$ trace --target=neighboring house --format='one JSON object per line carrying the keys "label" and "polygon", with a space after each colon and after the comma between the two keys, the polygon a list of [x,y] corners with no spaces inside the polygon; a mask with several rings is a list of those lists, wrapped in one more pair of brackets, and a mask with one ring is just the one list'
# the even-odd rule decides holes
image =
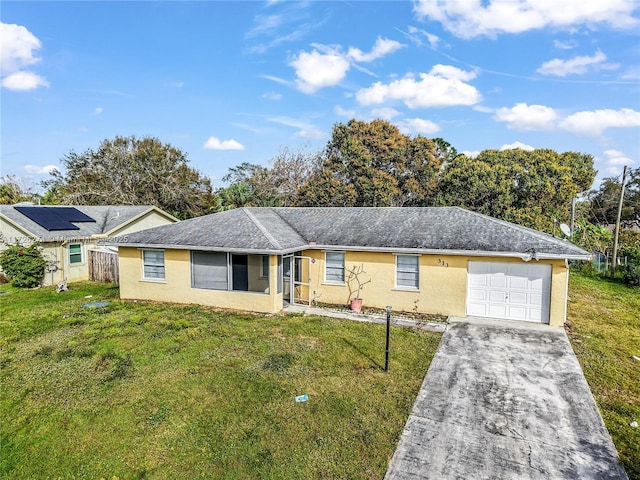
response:
{"label": "neighboring house", "polygon": [[7,244],[21,243],[25,246],[37,241],[43,248],[43,255],[48,263],[44,281],[45,285],[51,285],[65,279],[70,282],[89,279],[88,262],[89,251],[94,248],[97,241],[115,235],[125,235],[153,227],[171,224],[179,220],[154,206],[36,206],[32,204],[0,205],[0,251],[5,249]]}
{"label": "neighboring house", "polygon": [[396,311],[435,313],[450,315],[495,317],[563,325],[566,313],[569,259],[586,260],[590,254],[568,242],[521,226],[455,207],[435,208],[244,208],[208,215],[102,242],[118,246],[120,271],[120,294],[122,298],[201,304],[263,312],[277,312],[289,304],[346,304],[349,296],[348,277],[353,267],[363,267],[362,281],[369,281],[360,292],[366,306],[383,308],[389,304]]}

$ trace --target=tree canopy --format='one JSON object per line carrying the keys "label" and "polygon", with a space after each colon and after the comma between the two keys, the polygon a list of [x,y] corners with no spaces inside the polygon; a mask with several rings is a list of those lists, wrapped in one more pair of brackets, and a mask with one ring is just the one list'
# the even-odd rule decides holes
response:
{"label": "tree canopy", "polygon": [[[591,208],[591,221],[607,225],[614,224],[616,220],[620,197],[621,187],[621,178],[615,177],[610,177],[603,180],[598,189],[592,190],[589,195],[589,199]],[[621,222],[623,226],[630,228],[634,226],[640,228],[640,168],[629,170],[625,185],[625,189],[623,201],[623,206],[621,214]]]}
{"label": "tree canopy", "polygon": [[507,150],[484,150],[475,159],[461,154],[444,166],[439,185],[441,203],[445,205],[455,205],[540,230],[551,232],[555,220],[567,222],[570,217],[572,200],[577,194],[590,188],[596,173],[591,155],[570,152],[560,153],[546,149],[528,151],[520,149]]}
{"label": "tree canopy", "polygon": [[60,203],[76,205],[154,205],[180,218],[187,218],[207,213],[213,201],[211,181],[189,165],[186,155],[180,150],[153,137],[138,138],[117,136],[112,140],[104,139],[96,150],[89,149],[79,154],[72,151],[60,160],[65,172],[53,171],[51,179],[42,183],[48,191],[45,197]]}
{"label": "tree canopy", "polygon": [[436,144],[430,139],[420,136],[413,138],[401,133],[397,127],[383,120],[374,120],[370,122],[351,120],[347,124],[339,123],[334,125],[331,138],[324,151],[321,167],[316,173],[301,189],[297,204],[311,206],[415,206],[432,204],[437,190],[437,174],[446,155],[437,155]]}
{"label": "tree canopy", "polygon": [[298,198],[300,189],[311,177],[317,171],[320,160],[318,153],[308,153],[303,150],[293,150],[284,147],[269,163],[268,167],[245,162],[238,166],[230,169],[228,174],[223,177],[223,181],[228,182],[230,186],[217,190],[217,203],[215,209],[219,211],[244,206],[290,206],[295,204]]}

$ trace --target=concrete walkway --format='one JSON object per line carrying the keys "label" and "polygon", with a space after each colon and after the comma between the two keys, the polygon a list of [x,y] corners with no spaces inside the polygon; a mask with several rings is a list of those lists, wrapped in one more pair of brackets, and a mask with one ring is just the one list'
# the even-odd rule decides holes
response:
{"label": "concrete walkway", "polygon": [[[283,309],[285,312],[296,313],[302,313],[305,315],[313,315],[345,319],[357,321],[384,324],[386,323],[386,315],[366,314],[352,312],[340,311],[300,305],[290,305]],[[410,318],[393,316],[392,314],[391,321],[392,325],[431,331],[445,332],[447,324],[438,322],[419,322]]]}
{"label": "concrete walkway", "polygon": [[385,478],[389,480],[428,479],[627,479],[626,474],[618,462],[616,452],[596,406],[583,374],[563,329],[544,325],[486,319],[452,319],[425,379]]}

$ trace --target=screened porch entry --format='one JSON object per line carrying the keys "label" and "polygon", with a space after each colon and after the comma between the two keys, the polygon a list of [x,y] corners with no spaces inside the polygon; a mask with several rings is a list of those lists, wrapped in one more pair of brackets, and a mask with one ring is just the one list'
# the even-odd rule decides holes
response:
{"label": "screened porch entry", "polygon": [[252,292],[270,294],[270,272],[269,255],[239,254],[224,252],[214,252],[191,251],[191,288],[229,291]]}

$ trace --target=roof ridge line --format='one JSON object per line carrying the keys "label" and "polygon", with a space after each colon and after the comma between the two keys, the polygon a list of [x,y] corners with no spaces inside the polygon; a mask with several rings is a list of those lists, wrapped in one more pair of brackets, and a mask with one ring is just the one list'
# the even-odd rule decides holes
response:
{"label": "roof ridge line", "polygon": [[279,250],[281,250],[284,248],[282,246],[276,239],[268,230],[256,217],[253,213],[249,211],[247,207],[243,207],[242,210],[255,225],[263,234],[272,245],[274,247]]}

